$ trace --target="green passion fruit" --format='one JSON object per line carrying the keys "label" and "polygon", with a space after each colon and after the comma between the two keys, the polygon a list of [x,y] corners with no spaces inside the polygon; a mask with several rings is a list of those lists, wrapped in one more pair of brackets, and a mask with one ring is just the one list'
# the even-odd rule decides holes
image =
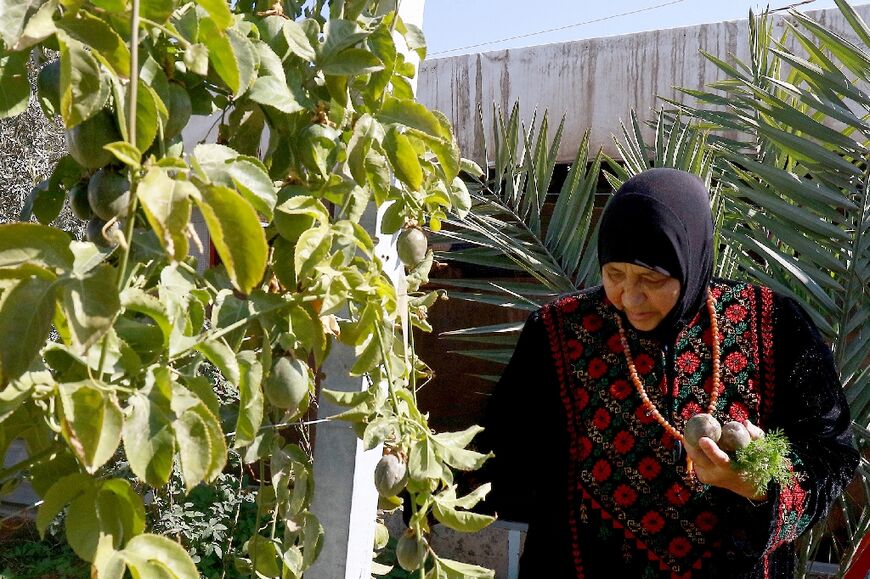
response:
{"label": "green passion fruit", "polygon": [[37,77],[37,97],[40,105],[45,115],[51,117],[60,114],[60,60],[57,59],[43,66]]}
{"label": "green passion fruit", "polygon": [[94,174],[89,181],[87,194],[90,207],[94,213],[103,220],[108,221],[116,217],[123,218],[127,216],[130,200],[130,183],[126,176],[116,170],[108,169],[101,169]]}
{"label": "green passion fruit", "polygon": [[66,137],[68,149],[72,157],[82,166],[91,169],[99,169],[111,162],[114,156],[103,146],[121,140],[121,136],[116,126],[114,117],[107,110],[102,110],[95,115],[72,128],[66,132]]}
{"label": "green passion fruit", "polygon": [[416,227],[409,227],[402,230],[399,234],[397,240],[397,254],[402,263],[409,267],[413,267],[422,262],[426,255],[428,244],[425,233],[420,229]]}
{"label": "green passion fruit", "polygon": [[277,408],[286,409],[297,409],[309,393],[310,376],[307,364],[301,360],[292,356],[283,356],[276,360],[269,375],[264,383],[264,393],[271,404]]}
{"label": "green passion fruit", "polygon": [[103,228],[106,226],[107,222],[95,216],[90,219],[86,225],[85,236],[87,240],[101,247],[108,248],[116,244],[109,240],[116,236],[114,235],[120,232],[120,228],[117,222],[114,222],[112,226],[106,231],[107,236],[103,236]]}
{"label": "green passion fruit", "polygon": [[378,492],[382,497],[389,497],[398,495],[406,486],[408,479],[408,471],[407,466],[403,460],[398,456],[394,454],[385,454],[376,465],[374,475],[375,485]]}
{"label": "green passion fruit", "polygon": [[420,568],[424,563],[428,550],[426,543],[409,527],[398,540],[396,548],[396,557],[399,564],[405,571],[414,571]]}
{"label": "green passion fruit", "polygon": [[90,206],[88,198],[88,187],[87,183],[78,183],[69,190],[69,204],[74,214],[80,219],[87,220],[93,217],[93,212]]}

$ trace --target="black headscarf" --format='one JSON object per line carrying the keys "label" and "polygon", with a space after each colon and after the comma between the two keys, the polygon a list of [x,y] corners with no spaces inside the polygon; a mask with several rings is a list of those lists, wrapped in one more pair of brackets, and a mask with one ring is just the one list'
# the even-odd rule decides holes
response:
{"label": "black headscarf", "polygon": [[609,201],[601,218],[598,243],[598,258],[601,266],[609,262],[631,263],[659,271],[681,281],[681,292],[676,305],[652,332],[658,337],[671,336],[692,319],[705,302],[713,267],[713,227],[709,193],[703,182],[695,175],[675,169],[659,168],[645,171],[626,181]]}

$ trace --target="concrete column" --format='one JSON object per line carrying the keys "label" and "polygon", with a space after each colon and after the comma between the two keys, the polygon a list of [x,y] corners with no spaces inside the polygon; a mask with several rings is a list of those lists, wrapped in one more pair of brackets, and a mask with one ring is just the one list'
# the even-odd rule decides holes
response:
{"label": "concrete column", "polygon": [[[314,456],[315,493],[311,509],[324,527],[325,536],[322,550],[316,563],[305,574],[306,579],[370,579],[378,496],[373,483],[374,468],[382,453],[381,446],[366,452],[348,423],[336,422],[317,423]],[[349,376],[348,372],[355,360],[354,348],[333,341],[331,353],[322,367],[328,387],[333,390],[358,391],[367,388],[362,379]],[[377,235],[376,253],[384,263],[387,273],[403,295],[404,270],[395,252],[395,236]],[[405,21],[421,26],[425,0],[401,0],[399,12]],[[364,216],[361,223],[370,233],[378,233],[384,208],[376,214],[372,210]],[[343,410],[320,397],[317,418],[324,418],[338,413]],[[408,60],[418,64],[417,54],[407,55]]]}

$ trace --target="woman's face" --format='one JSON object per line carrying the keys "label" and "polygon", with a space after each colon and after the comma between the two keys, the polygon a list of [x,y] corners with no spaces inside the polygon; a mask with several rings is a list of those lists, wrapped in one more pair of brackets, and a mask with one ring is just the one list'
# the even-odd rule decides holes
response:
{"label": "woman's face", "polygon": [[647,331],[654,330],[676,304],[679,298],[681,287],[679,280],[659,272],[634,264],[619,262],[608,262],[602,268],[603,284],[607,297],[619,310],[623,311],[632,326],[638,330]]}

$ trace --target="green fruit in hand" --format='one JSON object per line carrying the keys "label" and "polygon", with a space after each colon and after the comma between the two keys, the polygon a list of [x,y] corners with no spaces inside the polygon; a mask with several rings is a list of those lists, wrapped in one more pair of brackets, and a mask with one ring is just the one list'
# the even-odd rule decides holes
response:
{"label": "green fruit in hand", "polygon": [[264,391],[267,398],[273,406],[283,409],[297,409],[309,393],[310,377],[307,364],[297,358],[290,356],[281,357],[275,362],[269,375],[264,384]]}
{"label": "green fruit in hand", "polygon": [[60,60],[58,58],[42,67],[37,78],[37,94],[39,103],[46,116],[52,117],[60,113]]}
{"label": "green fruit in hand", "polygon": [[401,231],[398,236],[397,243],[397,250],[398,256],[402,263],[409,267],[413,267],[420,263],[425,258],[428,246],[426,235],[421,229],[414,227],[410,227]]}
{"label": "green fruit in hand", "polygon": [[116,244],[109,239],[114,238],[115,234],[119,232],[119,226],[116,221],[106,232],[107,237],[103,235],[103,229],[107,222],[95,216],[88,221],[86,228],[86,239],[100,247],[111,247]]}
{"label": "green fruit in hand", "polygon": [[130,197],[130,184],[126,176],[114,170],[108,169],[101,169],[92,176],[88,185],[88,201],[93,212],[103,220],[108,221],[116,217],[126,217],[129,209]]}
{"label": "green fruit in hand", "polygon": [[95,115],[72,128],[66,132],[66,137],[68,149],[72,157],[81,165],[90,169],[98,169],[106,165],[113,160],[114,156],[107,150],[102,147],[108,144],[121,140],[122,138],[116,127],[115,120],[111,114],[105,110],[102,110]]}
{"label": "green fruit in hand", "polygon": [[427,545],[421,538],[417,536],[413,529],[408,528],[403,534],[397,542],[396,551],[396,557],[399,564],[405,571],[414,571],[420,568],[424,562],[428,551]]}
{"label": "green fruit in hand", "polygon": [[684,437],[686,443],[694,447],[698,447],[698,442],[701,437],[707,437],[716,442],[720,439],[721,433],[721,426],[717,419],[709,414],[702,413],[694,416],[688,420],[685,426]]}
{"label": "green fruit in hand", "polygon": [[77,183],[69,192],[69,200],[70,206],[74,214],[80,219],[87,220],[93,217],[93,212],[90,206],[88,198],[88,188],[86,183]]}
{"label": "green fruit in hand", "polygon": [[393,454],[388,454],[383,456],[377,464],[375,468],[374,476],[376,489],[382,497],[389,497],[398,495],[406,486],[408,479],[408,472],[407,465],[397,456]]}
{"label": "green fruit in hand", "polygon": [[721,436],[718,442],[718,446],[723,450],[730,453],[746,447],[751,441],[751,437],[749,432],[743,424],[737,421],[729,421],[722,426],[721,431]]}
{"label": "green fruit in hand", "polygon": [[192,113],[192,106],[190,97],[185,87],[177,83],[173,82],[169,84],[169,101],[167,105],[169,116],[164,129],[164,137],[167,141],[180,133],[188,123]]}

